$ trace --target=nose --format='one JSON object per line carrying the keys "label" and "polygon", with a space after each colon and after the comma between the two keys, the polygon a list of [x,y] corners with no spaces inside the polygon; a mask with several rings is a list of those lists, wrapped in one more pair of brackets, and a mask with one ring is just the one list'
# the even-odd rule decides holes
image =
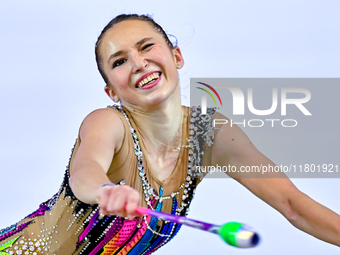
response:
{"label": "nose", "polygon": [[136,54],[132,54],[131,58],[133,65],[133,72],[136,73],[143,72],[146,67],[148,66],[148,62],[145,58],[145,57],[138,53],[134,53]]}

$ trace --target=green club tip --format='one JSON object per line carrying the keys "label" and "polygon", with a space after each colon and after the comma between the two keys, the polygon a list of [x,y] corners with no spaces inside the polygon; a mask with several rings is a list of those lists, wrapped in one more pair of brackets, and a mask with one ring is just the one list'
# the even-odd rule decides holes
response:
{"label": "green club tip", "polygon": [[242,248],[248,248],[255,247],[259,242],[259,235],[256,233],[249,227],[240,223],[236,222],[230,222],[221,226],[219,233],[220,237],[226,242],[232,246]]}

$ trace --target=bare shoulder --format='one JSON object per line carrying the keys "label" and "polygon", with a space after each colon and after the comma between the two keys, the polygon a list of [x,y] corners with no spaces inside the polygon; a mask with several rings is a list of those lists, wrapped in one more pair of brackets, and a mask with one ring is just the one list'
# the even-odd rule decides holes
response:
{"label": "bare shoulder", "polygon": [[109,126],[107,125],[115,126],[118,128],[123,128],[123,124],[118,114],[119,114],[116,110],[109,108],[103,108],[95,110],[86,116],[82,125],[82,128],[89,126],[99,126],[97,127],[104,126]]}
{"label": "bare shoulder", "polygon": [[230,160],[241,157],[248,157],[255,154],[259,153],[258,151],[245,133],[236,125],[231,123],[230,119],[218,112],[214,114],[213,126],[220,129],[217,133],[215,139],[212,152],[213,153],[212,157],[213,161],[219,162],[223,157],[223,162],[225,163]]}
{"label": "bare shoulder", "polygon": [[98,109],[90,113],[84,120],[81,127],[80,132],[80,137],[82,141],[91,140],[95,140],[102,143],[106,143],[108,141],[112,141],[115,145],[116,149],[121,145],[124,135],[124,126],[120,117],[119,118],[119,113],[112,109],[108,108],[101,108],[103,109]]}

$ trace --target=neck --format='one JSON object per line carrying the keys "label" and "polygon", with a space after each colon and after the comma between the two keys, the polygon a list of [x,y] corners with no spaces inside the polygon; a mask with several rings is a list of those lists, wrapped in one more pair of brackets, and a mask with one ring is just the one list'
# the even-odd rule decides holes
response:
{"label": "neck", "polygon": [[[131,109],[127,107],[136,124],[137,124],[141,131],[143,136],[148,144],[152,144],[154,149],[160,153],[165,153],[169,151],[174,151],[174,148],[181,145],[182,123],[182,109],[180,101],[180,95],[174,98],[170,98],[164,102],[158,105],[154,106],[154,105],[146,110],[141,110]],[[179,87],[178,89],[178,95],[179,93]]]}

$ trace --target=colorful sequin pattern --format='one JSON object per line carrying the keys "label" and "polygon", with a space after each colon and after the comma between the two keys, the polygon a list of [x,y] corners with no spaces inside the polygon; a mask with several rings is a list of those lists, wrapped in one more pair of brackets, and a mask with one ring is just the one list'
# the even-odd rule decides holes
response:
{"label": "colorful sequin pattern", "polygon": [[[153,217],[146,216],[129,220],[115,216],[99,217],[99,209],[97,205],[90,205],[77,200],[69,186],[69,165],[65,172],[63,183],[58,192],[50,199],[40,205],[38,209],[19,222],[4,229],[0,230],[0,255],[29,254],[35,255],[46,254],[74,255],[78,254],[91,255],[132,254],[136,255],[152,253],[169,241],[176,235],[181,226],[171,222],[166,222]],[[143,184],[144,198],[150,208],[158,211],[162,210],[164,199],[170,199],[172,203],[172,214],[181,215],[188,215],[189,207],[194,195],[196,186],[201,175],[195,171],[195,166],[202,164],[202,158],[206,144],[211,147],[214,138],[214,134],[211,123],[215,109],[208,109],[208,115],[201,115],[200,108],[193,107],[191,111],[190,128],[189,126],[190,142],[188,170],[186,181],[178,188],[183,190],[183,196],[180,202],[176,199],[177,191],[168,196],[164,196],[162,187],[157,191],[150,186],[146,177],[142,157],[143,153],[140,147],[138,137],[122,107],[113,107],[122,114],[129,124],[135,147],[135,152],[138,162],[138,172]],[[125,185],[124,181],[120,181],[120,185]]]}

